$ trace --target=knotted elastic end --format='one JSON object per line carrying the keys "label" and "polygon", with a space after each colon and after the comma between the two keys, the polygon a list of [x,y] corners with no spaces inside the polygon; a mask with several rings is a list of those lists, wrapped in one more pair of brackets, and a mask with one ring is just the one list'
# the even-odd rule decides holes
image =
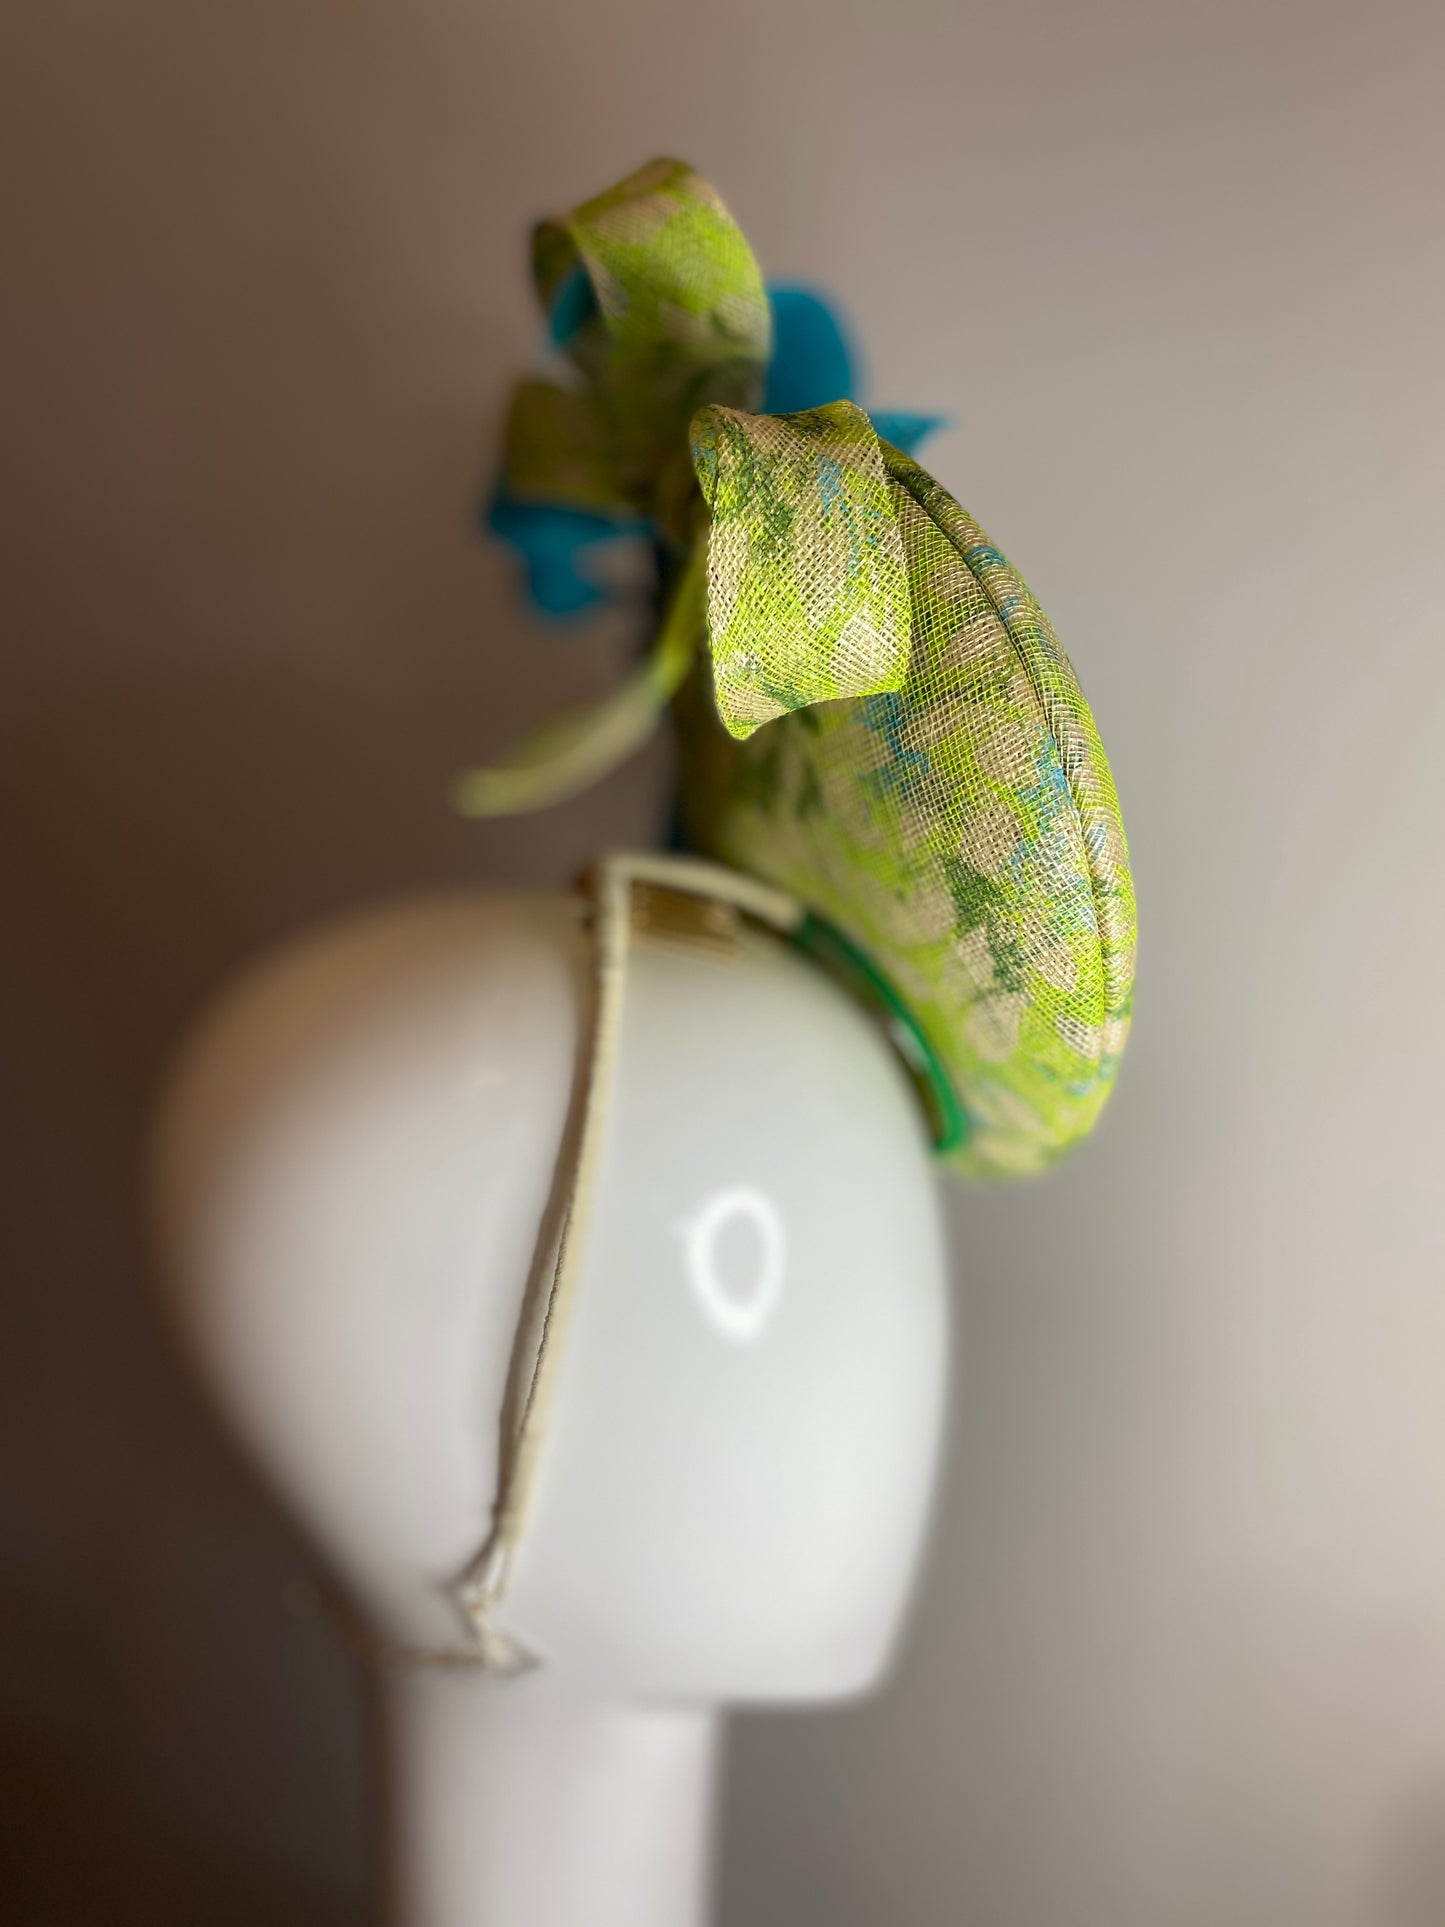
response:
{"label": "knotted elastic end", "polygon": [[842,401],[793,414],[761,417],[716,404],[700,409],[690,428],[694,466],[712,515],[707,564],[707,616],[717,708],[728,733],[741,740],[774,718],[815,703],[899,690],[907,676],[910,649],[911,606],[903,542],[878,436],[862,409]]}

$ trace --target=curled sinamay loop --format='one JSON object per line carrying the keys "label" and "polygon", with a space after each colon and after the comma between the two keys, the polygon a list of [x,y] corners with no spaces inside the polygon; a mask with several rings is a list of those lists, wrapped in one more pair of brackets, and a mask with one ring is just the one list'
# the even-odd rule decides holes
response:
{"label": "curled sinamay loop", "polygon": [[743,741],[763,724],[814,703],[879,694],[901,688],[908,670],[911,608],[905,557],[879,438],[861,408],[844,401],[785,416],[758,416],[714,404],[700,411],[692,426],[691,449],[701,488],[709,509],[707,622],[716,705],[727,733]]}
{"label": "curled sinamay loop", "polygon": [[772,343],[771,315],[758,264],[715,190],[684,163],[658,159],[560,219],[541,222],[533,236],[533,275],[552,338],[567,363],[560,380],[526,378],[516,388],[505,432],[505,482],[509,496],[589,510],[647,516],[682,547],[690,539],[686,503],[692,492],[686,429],[697,408],[714,401],[741,407],[757,407]]}

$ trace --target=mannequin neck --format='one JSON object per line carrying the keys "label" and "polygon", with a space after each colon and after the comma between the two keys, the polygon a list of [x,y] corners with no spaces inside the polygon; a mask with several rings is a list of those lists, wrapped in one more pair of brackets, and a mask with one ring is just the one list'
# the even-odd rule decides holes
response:
{"label": "mannequin neck", "polygon": [[544,1669],[512,1680],[466,1670],[406,1667],[385,1670],[379,1681],[387,1760],[390,1919],[399,1927],[704,1927],[708,1916],[712,1808],[719,1721],[713,1709],[629,1705],[573,1694]]}

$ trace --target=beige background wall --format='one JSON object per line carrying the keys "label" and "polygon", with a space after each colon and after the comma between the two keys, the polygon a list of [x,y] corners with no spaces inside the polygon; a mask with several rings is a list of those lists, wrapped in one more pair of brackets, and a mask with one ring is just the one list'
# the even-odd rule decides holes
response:
{"label": "beige background wall", "polygon": [[295,1594],[288,1538],[192,1406],[149,1319],[135,1192],[141,1131],[166,1052],[205,993],[257,946],[315,916],[418,886],[564,876],[600,837],[646,834],[663,772],[657,757],[545,820],[481,831],[448,820],[439,784],[562,692],[602,687],[616,646],[537,638],[512,607],[507,568],[468,527],[504,383],[535,337],[521,262],[523,226],[663,149],[683,152],[722,186],[773,273],[833,288],[871,346],[875,398],[952,415],[932,463],[1023,565],[1070,646],[1111,746],[1136,853],[1144,937],[1136,1044],[1099,1140],[1048,1184],[954,1200],[965,1367],[952,1464],[927,1591],[893,1690],[860,1711],[742,1724],[728,1774],[724,1921],[741,1927],[1422,1927],[1445,1919],[1445,1266],[1442,1262],[1442,403],[1445,18],[1437,4],[687,4],[381,0],[10,0],[3,13],[5,685],[0,713],[6,1249],[0,1286],[0,1791],[11,1841],[7,1920],[360,1921],[367,1829],[356,1678]]}

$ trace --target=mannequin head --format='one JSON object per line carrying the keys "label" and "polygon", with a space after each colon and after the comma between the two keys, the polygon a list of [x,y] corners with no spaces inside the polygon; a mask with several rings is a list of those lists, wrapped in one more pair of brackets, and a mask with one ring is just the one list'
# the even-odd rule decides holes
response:
{"label": "mannequin head", "polygon": [[[497,1623],[548,1666],[601,1694],[714,1701],[831,1698],[867,1687],[886,1663],[917,1565],[940,1438],[946,1341],[945,1265],[923,1120],[902,1072],[862,1011],[777,938],[749,928],[731,954],[636,938],[597,1198],[529,1515]],[[222,1413],[380,1638],[416,1648],[465,1647],[456,1583],[490,1531],[507,1372],[571,1094],[590,943],[573,899],[473,896],[405,904],[304,939],[254,970],[205,1020],[178,1067],[159,1129],[158,1186],[171,1303],[185,1342]]]}

